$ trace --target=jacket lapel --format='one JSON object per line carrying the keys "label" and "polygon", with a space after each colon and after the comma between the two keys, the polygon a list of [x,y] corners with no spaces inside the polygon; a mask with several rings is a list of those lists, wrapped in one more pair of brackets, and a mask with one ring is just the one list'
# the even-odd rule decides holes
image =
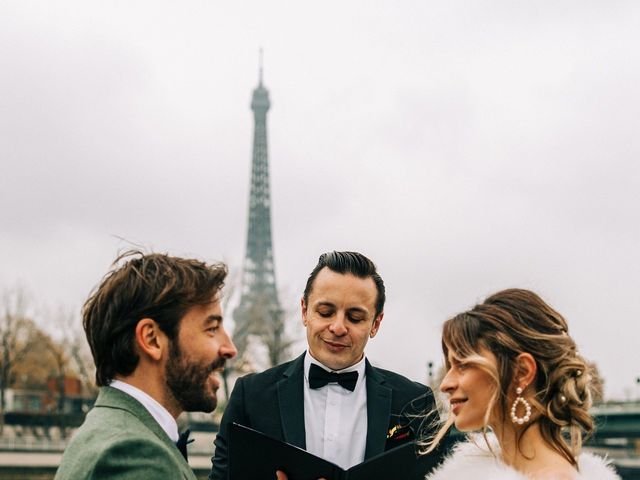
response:
{"label": "jacket lapel", "polygon": [[113,387],[101,387],[94,406],[99,407],[119,409],[128,411],[136,417],[164,443],[170,447],[174,457],[183,464],[183,474],[185,478],[193,479],[193,472],[173,441],[169,437],[145,407],[133,397]]}
{"label": "jacket lapel", "polygon": [[303,354],[295,360],[283,374],[283,378],[277,383],[278,400],[284,436],[284,441],[301,448],[306,448],[306,439],[304,413],[304,395],[303,390],[304,374],[303,370],[304,366],[304,354]]}
{"label": "jacket lapel", "polygon": [[383,377],[370,364],[366,359],[365,371],[366,375],[367,403],[367,434],[365,454],[365,459],[370,458],[384,452],[385,448],[387,431],[389,424],[389,420],[391,413],[392,390],[388,387],[384,385],[385,381]]}

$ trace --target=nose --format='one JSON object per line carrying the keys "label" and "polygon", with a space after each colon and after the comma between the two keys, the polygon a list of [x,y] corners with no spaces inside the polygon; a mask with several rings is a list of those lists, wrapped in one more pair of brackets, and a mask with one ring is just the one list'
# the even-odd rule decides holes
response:
{"label": "nose", "polygon": [[228,334],[225,329],[224,333],[224,337],[223,341],[220,346],[219,352],[221,356],[227,359],[231,359],[237,355],[237,350],[235,345]]}
{"label": "nose", "polygon": [[440,385],[440,391],[444,393],[451,394],[455,389],[457,384],[456,383],[455,375],[452,373],[452,369],[449,369],[445,375]]}
{"label": "nose", "polygon": [[332,334],[336,336],[342,336],[346,335],[348,331],[345,322],[345,318],[343,314],[339,314],[335,316],[334,321],[329,325],[329,329]]}

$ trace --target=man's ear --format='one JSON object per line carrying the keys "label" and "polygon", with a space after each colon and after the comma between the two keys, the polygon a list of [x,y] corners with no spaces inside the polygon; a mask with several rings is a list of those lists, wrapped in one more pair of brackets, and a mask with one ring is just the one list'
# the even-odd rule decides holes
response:
{"label": "man's ear", "polygon": [[304,297],[302,297],[301,300],[301,316],[303,324],[306,328],[307,324],[307,317],[306,319],[307,312],[307,308],[306,303]]}
{"label": "man's ear", "polygon": [[384,314],[384,312],[382,312],[374,319],[373,323],[372,328],[369,335],[371,339],[372,338],[375,337],[380,327]]}
{"label": "man's ear", "polygon": [[141,355],[145,355],[155,361],[159,361],[168,347],[168,341],[167,337],[154,320],[149,318],[142,318],[137,324],[135,330],[135,343]]}
{"label": "man's ear", "polygon": [[529,353],[523,352],[516,357],[515,379],[515,386],[525,388],[534,382],[537,372],[537,365],[533,356]]}

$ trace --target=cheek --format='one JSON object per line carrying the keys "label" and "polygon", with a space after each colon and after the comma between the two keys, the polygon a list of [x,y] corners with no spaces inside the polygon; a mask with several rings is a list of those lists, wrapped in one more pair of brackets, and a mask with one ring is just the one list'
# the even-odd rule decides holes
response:
{"label": "cheek", "polygon": [[478,375],[477,372],[469,371],[465,371],[461,376],[459,383],[461,387],[468,395],[472,395],[479,399],[484,399],[486,392],[486,386],[484,380],[481,375]]}
{"label": "cheek", "polygon": [[306,335],[308,343],[311,344],[318,341],[317,338],[319,335],[318,329],[313,327],[315,326],[311,323],[310,322],[307,326],[306,331]]}
{"label": "cheek", "polygon": [[[478,380],[475,384],[475,389],[477,393],[479,399],[481,399],[481,403],[488,408],[493,397],[493,394],[495,389],[493,383],[483,376],[483,377],[478,379]],[[494,408],[498,406],[496,405]]]}
{"label": "cheek", "polygon": [[217,356],[219,350],[220,344],[219,340],[211,337],[207,335],[208,336],[196,337],[191,338],[189,342],[185,342],[184,345],[183,355],[188,358],[193,359],[199,359],[203,360],[213,358]]}
{"label": "cheek", "polygon": [[354,338],[354,343],[356,343],[359,347],[364,348],[366,345],[369,339],[370,335],[370,331],[367,329],[368,330],[360,331],[352,335],[353,340]]}
{"label": "cheek", "polygon": [[309,320],[307,326],[307,330],[310,334],[315,335],[319,334],[325,330],[326,330],[330,323],[322,318],[314,318]]}

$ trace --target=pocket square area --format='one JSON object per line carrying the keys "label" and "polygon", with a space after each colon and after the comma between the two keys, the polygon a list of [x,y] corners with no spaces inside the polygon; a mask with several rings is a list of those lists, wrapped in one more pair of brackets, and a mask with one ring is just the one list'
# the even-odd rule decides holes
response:
{"label": "pocket square area", "polygon": [[387,435],[387,441],[396,441],[405,440],[413,437],[413,432],[409,425],[399,425],[401,424],[393,426],[388,432]]}

